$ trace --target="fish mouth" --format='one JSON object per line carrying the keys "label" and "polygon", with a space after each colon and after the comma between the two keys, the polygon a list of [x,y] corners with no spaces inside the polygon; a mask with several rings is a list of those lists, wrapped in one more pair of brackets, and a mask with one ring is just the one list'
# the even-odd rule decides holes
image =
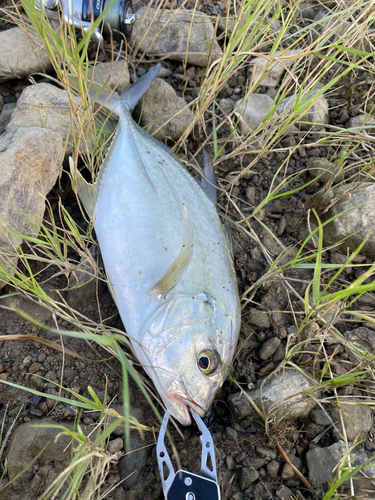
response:
{"label": "fish mouth", "polygon": [[203,418],[206,414],[207,410],[193,400],[186,387],[186,386],[182,380],[178,380],[178,391],[168,391],[169,395],[171,399],[183,404],[185,408],[184,408],[189,417],[191,424],[190,412],[189,414],[188,407],[189,407],[196,412],[199,416]]}

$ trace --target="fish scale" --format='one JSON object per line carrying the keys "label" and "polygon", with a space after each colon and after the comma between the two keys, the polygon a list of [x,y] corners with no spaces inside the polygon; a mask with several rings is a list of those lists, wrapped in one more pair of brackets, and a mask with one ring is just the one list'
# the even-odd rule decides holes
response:
{"label": "fish scale", "polygon": [[[190,424],[189,406],[203,416],[224,380],[231,362],[237,340],[240,323],[239,300],[233,263],[216,208],[199,185],[178,160],[161,145],[138,127],[131,117],[131,109],[136,97],[150,85],[156,73],[154,68],[121,96],[112,96],[109,104],[120,117],[119,126],[100,171],[98,182],[93,186],[85,182],[76,170],[77,190],[86,209],[92,217],[112,293],[136,355],[151,378],[168,409],[183,424]],[[152,293],[154,286],[164,292],[158,296]],[[190,249],[188,235],[192,235],[192,254]]]}

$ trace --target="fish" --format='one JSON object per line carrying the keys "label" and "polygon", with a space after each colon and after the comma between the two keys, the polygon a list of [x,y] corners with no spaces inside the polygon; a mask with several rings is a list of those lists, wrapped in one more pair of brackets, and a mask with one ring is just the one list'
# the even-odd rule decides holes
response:
{"label": "fish", "polygon": [[177,158],[165,145],[150,135],[134,121],[131,114],[138,101],[157,76],[161,64],[153,67],[120,95],[114,94],[108,96],[102,88],[94,87],[94,100],[119,117],[118,126],[94,183],[87,182],[71,161],[71,172],[79,198],[94,225],[110,289],[135,355],[150,378],[170,414],[182,425],[191,425],[190,408],[203,418],[212,404],[217,392],[227,377],[237,343],[241,323],[240,304],[233,260],[216,208],[216,189],[214,171],[208,155],[205,151],[203,177],[200,185]]}

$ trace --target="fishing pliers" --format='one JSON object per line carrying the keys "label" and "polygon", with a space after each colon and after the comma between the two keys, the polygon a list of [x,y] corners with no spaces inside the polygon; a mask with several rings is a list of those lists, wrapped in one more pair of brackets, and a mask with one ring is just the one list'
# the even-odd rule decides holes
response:
{"label": "fishing pliers", "polygon": [[[164,495],[166,500],[220,500],[220,490],[217,480],[215,456],[213,441],[209,431],[204,423],[197,413],[190,409],[190,411],[201,433],[199,437],[202,455],[201,456],[201,475],[194,474],[184,470],[179,470],[175,472],[167,450],[165,446],[165,435],[170,415],[169,411],[165,412],[157,443],[157,456],[158,464]],[[208,461],[211,460],[211,470]]]}

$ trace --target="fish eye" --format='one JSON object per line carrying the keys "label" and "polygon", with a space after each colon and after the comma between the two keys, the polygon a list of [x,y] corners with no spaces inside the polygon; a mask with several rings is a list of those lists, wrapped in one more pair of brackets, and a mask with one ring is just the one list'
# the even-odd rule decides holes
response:
{"label": "fish eye", "polygon": [[198,367],[202,374],[209,375],[216,371],[219,366],[219,356],[216,351],[212,349],[206,348],[201,351],[198,356],[197,361]]}

